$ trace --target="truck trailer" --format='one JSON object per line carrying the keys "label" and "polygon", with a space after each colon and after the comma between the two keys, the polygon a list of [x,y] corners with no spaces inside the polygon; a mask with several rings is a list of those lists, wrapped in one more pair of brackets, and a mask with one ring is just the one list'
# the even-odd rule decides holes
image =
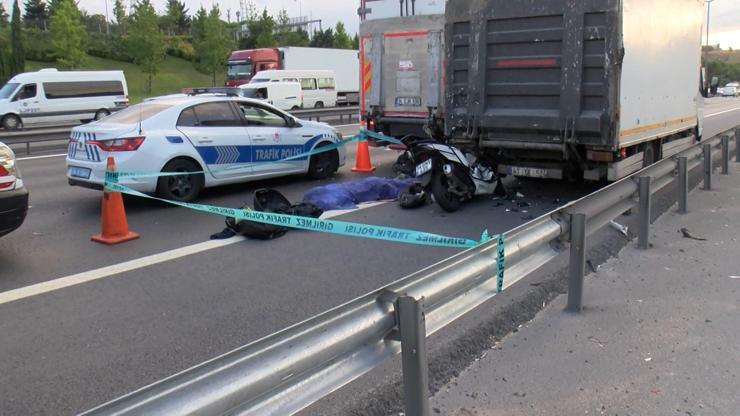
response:
{"label": "truck trailer", "polygon": [[361,22],[360,26],[361,94],[361,116],[369,129],[394,136],[403,136],[409,134],[424,135],[427,126],[441,133],[444,100],[442,80],[444,49],[445,0],[361,0],[359,11]]}
{"label": "truck trailer", "polygon": [[336,78],[336,86],[339,104],[359,104],[359,72],[359,56],[357,50],[296,47],[283,47],[279,48],[267,48],[233,51],[227,63],[227,76],[225,86],[234,87],[249,83],[252,77],[261,71],[274,69],[283,70],[333,70]]}
{"label": "truck trailer", "polygon": [[618,180],[660,159],[676,154],[701,139],[703,108],[701,69],[701,45],[704,8],[701,0],[449,0],[446,5],[445,38],[446,81],[444,135],[451,143],[489,158],[500,174],[555,179]]}

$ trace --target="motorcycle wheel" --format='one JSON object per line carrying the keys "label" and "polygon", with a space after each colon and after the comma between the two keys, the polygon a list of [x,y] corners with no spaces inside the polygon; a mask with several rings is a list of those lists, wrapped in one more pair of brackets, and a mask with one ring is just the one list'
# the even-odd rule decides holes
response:
{"label": "motorcycle wheel", "polygon": [[438,171],[434,173],[432,180],[432,193],[438,205],[446,212],[456,212],[461,206],[462,202],[460,197],[449,191],[449,186],[446,177],[442,171]]}

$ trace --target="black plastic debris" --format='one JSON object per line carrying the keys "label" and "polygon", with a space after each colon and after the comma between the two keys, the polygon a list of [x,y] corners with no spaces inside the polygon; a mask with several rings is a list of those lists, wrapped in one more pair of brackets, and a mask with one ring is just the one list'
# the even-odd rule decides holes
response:
{"label": "black plastic debris", "polygon": [[[318,218],[323,214],[323,210],[319,207],[313,204],[304,202],[297,204],[291,205],[290,201],[279,192],[272,189],[260,189],[254,192],[254,196],[253,203],[255,211],[306,217]],[[251,239],[268,240],[278,238],[286,234],[289,228],[282,226],[247,220],[237,220],[228,216],[225,221],[226,223],[226,229],[218,233],[211,235],[211,239],[222,239],[229,238],[237,234],[243,235]],[[251,209],[247,204],[240,209]]]}

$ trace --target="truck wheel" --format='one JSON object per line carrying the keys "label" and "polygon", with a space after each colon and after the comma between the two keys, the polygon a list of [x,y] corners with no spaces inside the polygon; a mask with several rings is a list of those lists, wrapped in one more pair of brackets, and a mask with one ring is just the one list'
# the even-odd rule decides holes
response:
{"label": "truck wheel", "polygon": [[456,212],[461,206],[462,202],[459,196],[449,192],[448,187],[447,178],[441,170],[434,173],[432,180],[432,193],[438,205],[446,212]]}
{"label": "truck wheel", "polygon": [[[336,149],[325,152],[316,154],[311,157],[308,172],[309,177],[316,179],[325,179],[333,175],[339,169],[339,155]],[[327,142],[317,145],[317,148],[329,145],[331,144]]]}
{"label": "truck wheel", "polygon": [[645,147],[643,151],[643,167],[647,167],[653,164],[657,161],[657,144],[653,143],[646,143]]}
{"label": "truck wheel", "polygon": [[[158,179],[157,193],[166,199],[182,202],[190,202],[195,200],[204,186],[205,179],[203,174],[190,174],[192,175],[164,176]],[[167,164],[161,172],[197,172],[201,170],[197,164],[192,161],[185,159],[175,159]]]}
{"label": "truck wheel", "polygon": [[313,108],[321,109],[319,108],[324,108],[324,103],[321,101],[319,101],[315,103],[315,107]]}
{"label": "truck wheel", "polygon": [[298,106],[294,106],[291,108],[291,112],[292,111],[300,110],[300,107]]}
{"label": "truck wheel", "polygon": [[21,128],[22,124],[21,120],[17,115],[9,114],[2,118],[2,127],[6,130],[10,131],[11,130],[16,130]]}

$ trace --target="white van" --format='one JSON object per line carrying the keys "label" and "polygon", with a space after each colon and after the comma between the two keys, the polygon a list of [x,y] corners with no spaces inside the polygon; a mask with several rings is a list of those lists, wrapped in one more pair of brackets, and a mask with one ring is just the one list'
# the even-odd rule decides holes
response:
{"label": "white van", "polygon": [[313,108],[334,107],[337,103],[337,93],[335,75],[333,71],[329,70],[269,70],[258,72],[247,85],[254,83],[277,82],[298,82],[301,86],[303,94],[303,108]]}
{"label": "white van", "polygon": [[301,85],[297,82],[265,82],[261,83],[254,83],[244,84],[239,87],[242,91],[241,96],[263,100],[268,103],[282,110],[296,110],[302,108],[302,94]]}
{"label": "white van", "polygon": [[36,72],[24,73],[15,76],[0,89],[0,125],[7,130],[14,130],[25,126],[42,123],[51,124],[70,122],[96,120],[128,106],[128,90],[123,71],[58,71],[54,69],[43,69]]}

